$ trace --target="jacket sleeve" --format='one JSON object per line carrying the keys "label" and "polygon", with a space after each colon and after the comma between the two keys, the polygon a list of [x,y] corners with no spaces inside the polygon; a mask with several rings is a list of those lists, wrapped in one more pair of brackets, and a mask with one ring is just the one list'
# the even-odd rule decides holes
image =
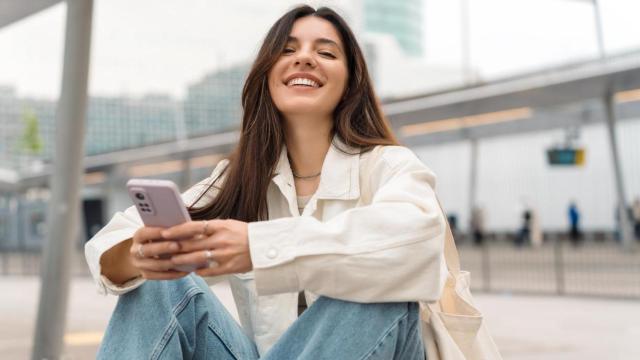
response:
{"label": "jacket sleeve", "polygon": [[382,148],[380,156],[372,156],[370,171],[361,172],[361,196],[372,196],[364,206],[351,208],[324,222],[310,216],[292,217],[249,223],[249,240],[258,295],[307,290],[317,294],[350,301],[367,302],[430,301],[439,299],[447,274],[443,251],[446,222],[434,193],[435,176],[409,149],[399,146],[387,146]]}
{"label": "jacket sleeve", "polygon": [[[131,238],[138,229],[144,225],[135,207],[132,206],[121,212],[117,212],[107,224],[85,244],[85,258],[93,278],[98,287],[98,292],[104,294],[108,293],[118,295],[126,293],[140,286],[145,280],[140,277],[135,278],[123,284],[114,284],[102,274],[100,260],[103,254],[118,244]],[[207,188],[209,184],[217,178],[228,162],[226,159],[218,163],[210,177],[203,180],[192,187],[182,194],[182,198],[185,204],[189,205],[198,198]],[[199,202],[203,201],[206,202],[211,200],[211,192],[208,192]],[[209,283],[217,282],[208,278]]]}

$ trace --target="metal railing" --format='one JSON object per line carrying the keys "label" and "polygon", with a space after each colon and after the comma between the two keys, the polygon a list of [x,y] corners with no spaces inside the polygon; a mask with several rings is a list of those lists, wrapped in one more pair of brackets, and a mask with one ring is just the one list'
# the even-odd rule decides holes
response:
{"label": "metal railing", "polygon": [[479,246],[473,245],[469,242],[458,243],[462,268],[471,272],[471,284],[474,291],[495,292],[531,293],[554,295],[592,296],[636,299],[640,298],[640,251],[626,250],[614,239],[600,240],[588,240],[573,246],[564,235],[547,235],[543,244],[537,247],[525,246],[518,246],[507,239],[489,239]]}
{"label": "metal railing", "polygon": [[[42,257],[40,252],[34,251],[0,251],[0,276],[39,276],[42,264]],[[71,262],[72,266],[71,271],[72,276],[89,276],[90,274],[82,251],[77,251],[73,254]]]}
{"label": "metal railing", "polygon": [[[587,240],[578,246],[573,246],[563,235],[547,235],[544,243],[540,247],[524,246],[518,247],[507,236],[489,236],[481,246],[474,245],[461,236],[457,236],[462,268],[471,272],[472,290],[476,292],[523,293],[550,295],[564,295],[640,299],[640,251],[627,251],[614,239]],[[39,275],[41,267],[41,254],[36,251],[0,251],[0,275],[27,276]],[[72,263],[72,275],[77,276],[90,276],[82,250],[76,249]]]}

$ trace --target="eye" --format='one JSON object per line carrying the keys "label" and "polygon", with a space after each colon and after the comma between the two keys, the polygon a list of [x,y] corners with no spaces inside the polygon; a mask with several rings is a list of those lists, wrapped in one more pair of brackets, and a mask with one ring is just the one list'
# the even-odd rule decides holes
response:
{"label": "eye", "polygon": [[295,51],[293,48],[286,48],[284,49],[283,49],[282,53],[284,54],[296,52]]}
{"label": "eye", "polygon": [[323,51],[321,52],[319,52],[319,54],[335,59],[336,57],[336,56],[329,52]]}

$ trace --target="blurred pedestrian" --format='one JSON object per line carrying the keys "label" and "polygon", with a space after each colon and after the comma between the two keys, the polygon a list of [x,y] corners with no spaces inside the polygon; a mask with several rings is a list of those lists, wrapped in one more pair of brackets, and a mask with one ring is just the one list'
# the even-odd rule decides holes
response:
{"label": "blurred pedestrian", "polygon": [[[617,242],[622,242],[623,238],[623,234],[622,223],[620,217],[620,213],[619,208],[617,205],[614,209],[615,226],[614,233],[614,240],[619,241]],[[625,209],[624,213],[626,217],[628,226],[634,227],[633,233],[630,235],[633,236],[635,232],[635,224],[637,224],[635,216],[635,202],[627,207],[625,204]]]}
{"label": "blurred pedestrian", "polygon": [[531,238],[531,233],[532,213],[531,209],[525,208],[522,214],[522,224],[518,233],[515,239],[515,245],[519,247],[525,245],[530,242]]}
{"label": "blurred pedestrian", "polygon": [[471,218],[471,228],[473,239],[473,243],[478,246],[482,245],[484,241],[485,233],[485,224],[484,226],[485,220],[484,211],[481,206],[475,206],[472,211]]}
{"label": "blurred pedestrian", "polygon": [[530,242],[531,246],[536,248],[541,246],[543,242],[543,235],[539,216],[537,212],[534,208],[530,208],[530,217],[531,215],[530,224]]}
{"label": "blurred pedestrian", "polygon": [[640,241],[640,196],[637,196],[634,200],[633,204],[632,205],[632,210],[634,226],[634,232],[636,240]]}
{"label": "blurred pedestrian", "polygon": [[568,211],[569,223],[570,225],[569,238],[573,246],[579,245],[582,239],[582,234],[580,230],[580,214],[576,204],[573,200],[569,206]]}

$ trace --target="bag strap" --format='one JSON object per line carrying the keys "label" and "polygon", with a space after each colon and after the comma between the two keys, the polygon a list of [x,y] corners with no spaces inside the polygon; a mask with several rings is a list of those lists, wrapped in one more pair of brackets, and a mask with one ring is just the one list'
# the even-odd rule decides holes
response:
{"label": "bag strap", "polygon": [[460,265],[459,254],[456,247],[452,231],[446,213],[443,208],[438,198],[436,197],[437,202],[444,217],[446,226],[445,232],[444,249],[444,253],[447,267],[449,271],[453,276],[455,280],[460,270]]}

